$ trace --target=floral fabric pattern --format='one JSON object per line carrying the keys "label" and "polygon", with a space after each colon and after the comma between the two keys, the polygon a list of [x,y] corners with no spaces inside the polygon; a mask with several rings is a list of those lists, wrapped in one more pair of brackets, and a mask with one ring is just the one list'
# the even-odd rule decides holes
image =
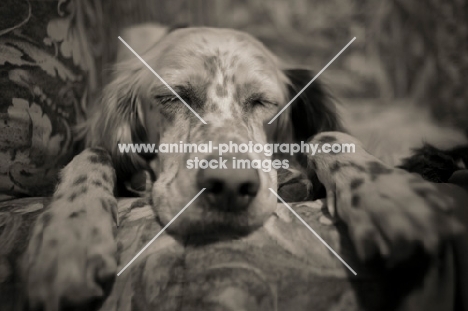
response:
{"label": "floral fabric pattern", "polygon": [[[92,44],[97,41],[96,29],[101,19],[99,2],[90,0],[80,1],[76,0],[38,1],[16,0],[3,0],[7,2],[0,6],[0,200],[20,196],[39,196],[50,195],[54,188],[58,171],[73,157],[74,138],[73,127],[83,121],[89,95],[98,88],[95,57],[99,52],[99,44]],[[92,30],[94,37],[90,36]]]}
{"label": "floral fabric pattern", "polygon": [[[457,272],[453,263],[453,249],[449,247],[430,264],[423,282],[417,284],[408,296],[409,283],[402,286],[402,275],[419,275],[419,267],[389,274],[360,262],[344,232],[344,228],[333,225],[323,200],[289,204],[293,209],[341,256],[359,273],[351,278],[348,271],[341,263],[282,203],[278,204],[276,212],[260,231],[245,237],[197,247],[185,246],[165,232],[133,263],[132,268],[116,278],[111,293],[99,310],[104,311],[155,310],[161,311],[184,310],[344,310],[349,311],[382,310],[382,306],[391,306],[401,301],[402,306],[418,306],[418,310],[430,311],[453,310],[455,276]],[[0,282],[0,310],[5,311],[23,310],[21,302],[23,298],[18,286],[20,272],[16,263],[28,244],[28,235],[35,220],[50,202],[50,198],[23,198],[0,203]],[[119,246],[118,257],[122,265],[130,261],[162,227],[156,220],[152,207],[136,198],[125,198],[118,201],[120,225],[116,238]],[[397,310],[409,310],[403,307]]]}

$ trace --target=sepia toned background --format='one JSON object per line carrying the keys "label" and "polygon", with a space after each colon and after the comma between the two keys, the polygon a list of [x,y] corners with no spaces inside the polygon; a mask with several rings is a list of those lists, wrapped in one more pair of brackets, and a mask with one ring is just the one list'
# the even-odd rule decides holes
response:
{"label": "sepia toned background", "polygon": [[[19,259],[27,244],[27,236],[36,217],[50,202],[46,196],[54,190],[58,170],[78,152],[74,128],[86,119],[92,100],[101,90],[120,45],[117,39],[125,27],[145,22],[157,22],[164,25],[231,27],[251,33],[292,66],[313,68],[318,72],[355,36],[356,40],[320,77],[340,105],[341,115],[348,129],[365,143],[369,151],[392,165],[425,140],[445,148],[465,141],[468,130],[468,92],[465,87],[468,67],[468,4],[463,0],[168,0],[0,0],[0,201],[21,196],[41,196],[0,202],[0,310],[21,310],[23,285],[18,274]],[[451,252],[435,261],[424,281],[424,291],[419,281],[422,265],[390,274],[390,280],[358,266],[357,258],[349,262],[360,271],[358,280],[352,283],[345,268],[291,215],[282,213],[277,220],[246,240],[229,241],[214,247],[183,249],[167,236],[161,237],[162,244],[150,250],[135,274],[127,274],[117,279],[114,294],[102,310],[156,309],[174,310],[176,305],[187,310],[204,310],[213,305],[221,290],[236,288],[227,294],[234,298],[216,302],[234,306],[238,303],[263,304],[255,310],[272,310],[276,300],[280,309],[355,310],[376,310],[409,297],[407,307],[417,306],[425,310],[447,310],[453,305],[456,275]],[[125,198],[119,201],[119,213],[122,220],[117,239],[121,244],[121,262],[128,262],[161,228],[150,206]],[[341,227],[335,227],[326,216],[324,204],[317,201],[300,203],[292,206],[335,250],[352,258],[352,249]],[[414,285],[414,295],[407,295]]]}
{"label": "sepia toned background", "polygon": [[319,71],[354,37],[358,38],[320,77],[339,104],[346,127],[368,147],[369,151],[390,164],[395,164],[425,141],[446,148],[465,142],[468,131],[468,91],[465,86],[468,73],[468,5],[466,0],[289,0],[166,0],[111,0],[53,0],[47,1],[5,0],[0,3],[0,200],[11,197],[49,194],[53,191],[58,171],[77,153],[75,127],[86,119],[89,108],[105,83],[118,50],[122,45],[117,38],[126,27],[142,23],[155,22],[169,26],[197,26],[230,27],[251,33],[293,67],[306,67]]}
{"label": "sepia toned background", "polygon": [[[254,35],[283,59],[293,66],[311,68],[318,71],[323,68],[352,37],[356,35],[357,39],[320,77],[341,105],[343,118],[349,130],[366,143],[373,152],[391,164],[396,164],[401,158],[410,154],[412,148],[420,146],[424,140],[442,147],[448,147],[464,142],[468,133],[468,91],[465,86],[468,75],[468,2],[464,0],[435,0],[423,1],[387,0],[294,0],[290,1],[278,0],[269,1],[255,0],[235,1],[195,0],[159,1],[156,6],[152,0],[134,1],[113,1],[103,8],[107,25],[118,25],[106,29],[108,38],[116,38],[119,28],[134,24],[135,20],[142,21],[156,21],[166,25],[228,27],[243,30]],[[104,63],[114,60],[115,49],[104,53]]]}

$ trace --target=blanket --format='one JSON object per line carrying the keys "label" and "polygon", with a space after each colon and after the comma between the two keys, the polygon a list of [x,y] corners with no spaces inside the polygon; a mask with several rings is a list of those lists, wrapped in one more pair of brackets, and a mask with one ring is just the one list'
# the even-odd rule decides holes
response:
{"label": "blanket", "polygon": [[[346,233],[346,227],[332,222],[322,201],[318,200],[289,204],[309,225],[358,275],[353,274],[321,241],[282,204],[278,204],[277,210],[262,228],[244,238],[198,246],[183,245],[164,232],[135,262],[116,279],[110,295],[100,307],[102,311],[160,310],[330,310],[460,310],[455,306],[457,287],[456,251],[453,245],[448,245],[436,259],[417,258],[412,262],[389,270],[378,263],[359,263]],[[34,220],[49,202],[50,198],[23,198],[0,204],[0,311],[18,310],[22,307],[21,282],[19,271],[19,260],[27,244],[27,240]],[[119,270],[125,266],[161,229],[150,206],[135,198],[120,198],[119,203],[119,214],[121,222],[117,235],[119,254]]]}

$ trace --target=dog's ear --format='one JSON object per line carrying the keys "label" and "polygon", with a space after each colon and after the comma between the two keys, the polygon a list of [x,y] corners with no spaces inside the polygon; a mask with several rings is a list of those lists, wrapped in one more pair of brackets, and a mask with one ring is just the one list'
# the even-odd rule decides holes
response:
{"label": "dog's ear", "polygon": [[[85,126],[86,130],[86,146],[103,146],[111,153],[118,175],[124,178],[131,176],[138,171],[148,169],[148,160],[154,157],[155,153],[123,153],[119,148],[119,144],[136,144],[148,142],[143,107],[148,97],[149,82],[147,70],[129,49],[124,44],[119,44],[116,64],[113,69],[113,73],[109,83],[104,88],[101,94],[100,102],[96,105]],[[142,55],[150,49],[174,29],[151,23],[137,25],[124,29],[121,37],[138,53]],[[151,143],[158,144],[154,139],[158,135],[154,133]]]}
{"label": "dog's ear", "polygon": [[86,144],[88,147],[93,146],[99,146],[103,147],[110,152],[118,175],[123,177],[130,176],[136,171],[146,169],[147,163],[144,154],[138,154],[130,152],[124,152],[119,149],[119,144],[135,144],[147,142],[147,137],[143,115],[143,110],[142,105],[145,99],[143,77],[135,66],[141,64],[137,63],[130,64],[128,62],[126,66],[116,66],[113,78],[104,88],[101,95],[100,103],[96,106],[96,110],[91,115],[87,125],[86,136]]}
{"label": "dog's ear", "polygon": [[[343,131],[343,128],[330,94],[327,93],[319,81],[316,80],[304,90],[299,97],[295,99],[288,109],[290,109],[289,116],[295,141],[305,141],[319,133],[325,131]],[[288,102],[298,94],[313,78],[314,74],[311,70],[297,69],[289,69],[284,72],[289,81],[288,86],[288,91],[289,95]]]}
{"label": "dog's ear", "polygon": [[[294,100],[288,108],[289,114],[285,111],[278,119],[283,118],[282,124],[285,130],[288,126],[292,134],[294,142],[304,141],[308,140],[317,134],[324,131],[344,131],[334,103],[330,94],[328,94],[320,82],[315,80]],[[304,69],[288,69],[283,71],[286,77],[288,89],[288,94],[287,103],[291,100],[313,79],[315,75],[313,71]],[[325,191],[313,169],[309,170],[308,177],[313,184],[312,196],[314,199],[324,197]],[[307,167],[307,157],[300,152],[294,157],[303,167]]]}

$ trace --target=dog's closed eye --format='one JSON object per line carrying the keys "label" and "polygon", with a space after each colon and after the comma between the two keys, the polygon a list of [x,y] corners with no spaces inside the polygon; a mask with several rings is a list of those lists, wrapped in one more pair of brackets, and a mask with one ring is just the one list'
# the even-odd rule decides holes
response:
{"label": "dog's closed eye", "polygon": [[173,88],[179,97],[175,95],[169,90],[165,88],[158,92],[153,95],[153,98],[157,100],[160,104],[165,105],[169,105],[177,103],[180,103],[180,97],[189,105],[195,108],[195,107],[199,108],[203,107],[203,95],[199,93],[195,87],[189,84],[190,85],[178,85]]}
{"label": "dog's closed eye", "polygon": [[157,99],[159,103],[164,104],[162,105],[174,103],[179,101],[179,98],[175,96],[157,96],[156,99]]}
{"label": "dog's closed eye", "polygon": [[[160,108],[160,112],[167,117],[171,116],[179,112],[181,108],[182,103],[179,98],[173,95],[162,95],[158,96],[155,96],[156,103]],[[191,100],[182,97],[185,102],[189,105],[192,106]]]}
{"label": "dog's closed eye", "polygon": [[249,96],[245,101],[245,105],[249,107],[264,106],[262,107],[273,106],[280,106],[277,102],[269,100],[262,94],[261,93],[257,93]]}

